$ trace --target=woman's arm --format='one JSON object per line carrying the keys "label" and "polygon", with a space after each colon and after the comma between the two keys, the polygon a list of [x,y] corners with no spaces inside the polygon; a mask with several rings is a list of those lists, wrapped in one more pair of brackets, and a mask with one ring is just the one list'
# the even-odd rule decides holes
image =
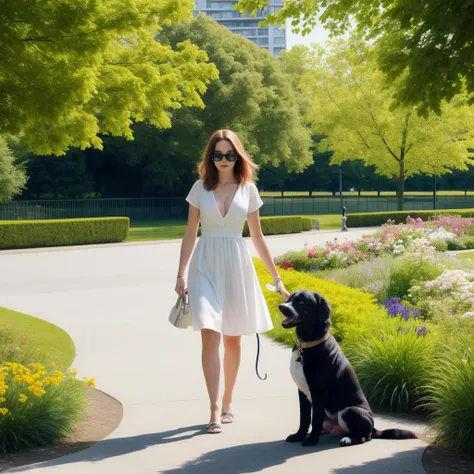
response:
{"label": "woman's arm", "polygon": [[186,287],[184,277],[184,273],[194,248],[196,240],[200,217],[200,210],[192,205],[189,205],[188,220],[187,226],[184,235],[181,246],[180,257],[177,276],[176,291],[179,295],[184,296]]}
{"label": "woman's arm", "polygon": [[259,215],[259,211],[257,210],[248,214],[247,218],[251,239],[256,249],[258,254],[275,281],[277,287],[286,301],[291,294],[285,289],[283,284],[279,278],[279,274],[269,250],[264,236],[261,227]]}

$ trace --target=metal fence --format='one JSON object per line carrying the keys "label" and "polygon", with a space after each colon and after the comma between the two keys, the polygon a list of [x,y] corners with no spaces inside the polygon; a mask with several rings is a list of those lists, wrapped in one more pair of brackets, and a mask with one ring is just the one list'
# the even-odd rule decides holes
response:
{"label": "metal fence", "polygon": [[[179,198],[153,198],[54,200],[16,201],[0,204],[0,220],[27,220],[119,216],[126,216],[136,221],[148,221],[186,218],[188,206],[183,196]],[[308,215],[337,214],[341,212],[341,197],[307,196],[275,197],[263,196],[264,205],[261,209],[261,216],[286,215]],[[350,196],[342,198],[348,213],[393,211],[397,210],[397,197],[389,197],[365,196],[367,197]],[[453,209],[474,208],[474,196],[438,196],[436,202],[436,209]],[[433,199],[429,196],[407,196],[404,200],[404,210],[433,210]]]}

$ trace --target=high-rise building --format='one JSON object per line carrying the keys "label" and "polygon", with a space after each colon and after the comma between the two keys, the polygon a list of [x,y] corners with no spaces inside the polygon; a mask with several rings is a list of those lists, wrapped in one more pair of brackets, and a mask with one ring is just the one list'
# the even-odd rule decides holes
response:
{"label": "high-rise building", "polygon": [[237,2],[234,0],[196,0],[196,7],[195,14],[201,12],[209,16],[234,33],[241,35],[252,41],[260,47],[267,49],[272,55],[279,56],[281,51],[286,49],[286,30],[276,25],[272,25],[264,27],[258,27],[258,23],[264,19],[268,13],[272,13],[282,8],[281,0],[270,0],[270,5],[259,11],[255,17],[252,17],[248,14],[241,15],[240,12],[232,8]]}

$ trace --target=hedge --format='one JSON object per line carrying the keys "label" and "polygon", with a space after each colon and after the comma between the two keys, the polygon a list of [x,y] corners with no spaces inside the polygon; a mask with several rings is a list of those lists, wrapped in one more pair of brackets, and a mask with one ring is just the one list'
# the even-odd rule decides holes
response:
{"label": "hedge", "polygon": [[[294,233],[298,233],[304,231],[311,230],[312,226],[311,219],[298,216],[285,216],[281,217],[260,217],[261,227],[264,235],[272,235]],[[243,231],[243,236],[247,237],[250,235],[247,221],[245,223]]]}
{"label": "hedge", "polygon": [[474,209],[449,210],[443,209],[444,210],[416,211],[418,210],[404,211],[398,211],[370,213],[351,214],[347,216],[347,227],[354,227],[378,226],[386,223],[389,219],[394,220],[397,224],[405,221],[408,216],[415,218],[419,217],[425,220],[431,217],[437,217],[443,215],[458,215],[461,217],[474,217]]}
{"label": "hedge", "polygon": [[48,220],[24,221],[0,221],[0,249],[8,249],[75,245],[120,242],[126,239],[130,224],[129,217],[112,217],[110,218],[95,218]]}

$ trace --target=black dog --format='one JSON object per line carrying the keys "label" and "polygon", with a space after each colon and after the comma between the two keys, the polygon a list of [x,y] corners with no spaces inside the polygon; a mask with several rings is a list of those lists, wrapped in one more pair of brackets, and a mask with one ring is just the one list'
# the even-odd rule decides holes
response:
{"label": "black dog", "polygon": [[[285,319],[281,322],[284,328],[296,327],[297,343],[292,352],[291,373],[298,387],[300,407],[300,426],[297,432],[287,437],[287,442],[302,442],[302,446],[315,446],[323,432],[335,436],[344,436],[341,440],[341,446],[346,446],[364,443],[374,438],[393,439],[413,439],[418,437],[413,433],[405,430],[392,429],[381,431],[375,429],[373,415],[355,372],[334,338],[329,332],[331,308],[325,299],[319,294],[304,290],[291,294],[286,303],[278,306]],[[306,437],[311,423],[312,427],[310,435]]]}

